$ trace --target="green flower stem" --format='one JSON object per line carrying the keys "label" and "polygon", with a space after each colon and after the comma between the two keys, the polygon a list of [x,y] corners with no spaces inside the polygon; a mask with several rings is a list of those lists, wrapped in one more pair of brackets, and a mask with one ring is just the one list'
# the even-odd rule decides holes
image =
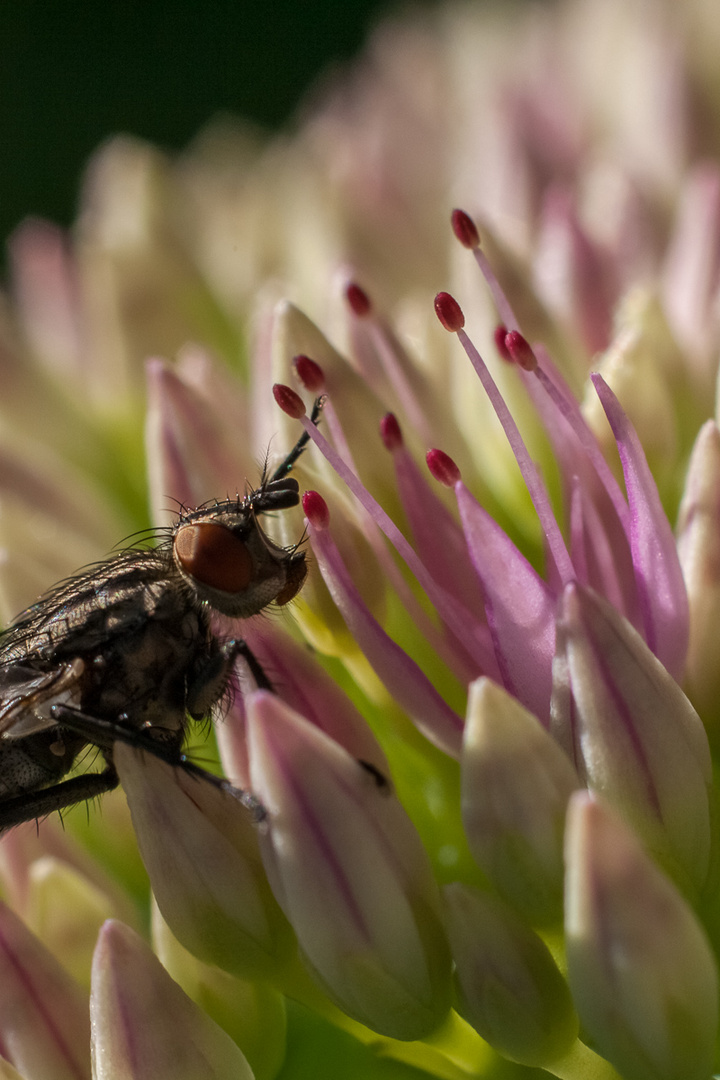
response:
{"label": "green flower stem", "polygon": [[709,792],[712,840],[710,866],[697,907],[697,913],[707,933],[716,956],[720,955],[720,905],[717,900],[720,895],[720,808],[718,797],[718,767],[714,765],[714,783]]}
{"label": "green flower stem", "polygon": [[547,1063],[542,1066],[546,1072],[563,1080],[622,1080],[614,1068],[604,1059],[600,1057],[578,1039],[568,1053],[554,1063]]}
{"label": "green flower stem", "polygon": [[[357,1039],[362,1044],[373,1048],[378,1055],[390,1058],[425,1071],[441,1080],[464,1080],[484,1074],[493,1060],[497,1058],[495,1051],[455,1012],[451,1011],[445,1021],[424,1040],[406,1042],[382,1036],[344,1014],[312,980],[299,960],[283,972],[274,983],[275,988],[290,998],[311,1009],[325,1020]],[[607,1080],[616,1077],[614,1073],[607,1073]],[[605,1076],[598,1073],[598,1080],[605,1080]],[[595,1080],[595,1074],[589,1074],[589,1080]]]}

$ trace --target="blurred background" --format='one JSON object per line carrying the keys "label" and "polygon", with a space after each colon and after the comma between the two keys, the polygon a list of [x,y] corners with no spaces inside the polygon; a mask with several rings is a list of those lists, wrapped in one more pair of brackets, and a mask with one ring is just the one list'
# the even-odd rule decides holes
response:
{"label": "blurred background", "polygon": [[120,130],[141,136],[170,149],[181,149],[210,118],[220,112],[240,114],[271,130],[289,122],[300,101],[319,77],[358,52],[381,14],[397,7],[386,0],[273,0],[266,4],[237,0],[0,0],[0,235],[1,243],[26,214],[42,215],[64,225],[72,222],[84,163],[95,147],[107,136]]}

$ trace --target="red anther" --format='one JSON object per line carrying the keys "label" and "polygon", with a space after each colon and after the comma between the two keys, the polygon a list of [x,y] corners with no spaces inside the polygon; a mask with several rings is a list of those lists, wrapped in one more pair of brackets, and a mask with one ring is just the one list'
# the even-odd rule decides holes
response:
{"label": "red anther", "polygon": [[443,327],[450,332],[457,332],[463,328],[465,322],[463,313],[457,301],[448,292],[441,292],[436,295],[434,302],[435,311]]}
{"label": "red anther", "polygon": [[300,381],[306,390],[316,395],[325,391],[325,383],[324,372],[320,365],[309,357],[303,354],[299,354],[294,357],[292,362]]}
{"label": "red anther", "polygon": [[480,246],[480,240],[478,231],[474,222],[466,212],[460,209],[456,209],[452,211],[451,220],[452,228],[456,237],[463,246],[469,249],[473,249]]}
{"label": "red anther", "polygon": [[506,345],[505,339],[508,333],[506,326],[500,323],[494,330],[494,341],[500,358],[510,363],[513,362],[510,354]]}
{"label": "red anther", "polygon": [[403,444],[403,438],[400,426],[395,415],[391,411],[382,418],[380,425],[380,434],[386,449],[391,452],[396,449],[400,448]]}
{"label": "red anther", "polygon": [[537,359],[530,345],[520,332],[516,331],[510,331],[505,338],[505,346],[512,360],[519,366],[525,370],[530,372],[535,370],[538,365]]}
{"label": "red anther", "polygon": [[301,398],[294,389],[284,384],[277,383],[273,385],[273,395],[277,404],[285,413],[293,418],[298,419],[302,418],[306,413],[306,408]]}
{"label": "red anther", "polygon": [[426,455],[426,462],[431,473],[434,478],[445,486],[452,487],[461,479],[461,474],[459,468],[453,459],[443,451],[439,449],[430,449]]}
{"label": "red anther", "polygon": [[356,316],[361,318],[367,316],[371,309],[371,302],[367,294],[357,283],[352,282],[347,285],[345,292],[347,301],[351,309]]}
{"label": "red anther", "polygon": [[323,497],[317,491],[309,490],[304,493],[302,499],[302,506],[309,523],[316,529],[322,531],[328,528],[330,519],[329,509],[327,504]]}

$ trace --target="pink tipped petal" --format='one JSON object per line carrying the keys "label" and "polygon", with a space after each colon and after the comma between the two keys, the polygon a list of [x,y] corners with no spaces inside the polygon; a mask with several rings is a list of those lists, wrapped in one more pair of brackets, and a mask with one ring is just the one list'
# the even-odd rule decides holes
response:
{"label": "pink tipped petal", "polygon": [[572,197],[568,191],[555,187],[546,198],[535,264],[535,281],[541,296],[562,321],[570,324],[581,337],[589,354],[606,348],[609,343],[612,327],[612,313],[617,289],[613,271],[607,258],[584,231],[577,217]]}
{"label": "pink tipped petal", "polygon": [[549,925],[562,921],[562,836],[568,799],[580,782],[571,761],[544,727],[510,695],[490,679],[482,678],[471,684],[463,746],[461,785],[463,823],[471,852],[501,897],[532,926]]}
{"label": "pink tipped petal", "polygon": [[177,504],[195,506],[212,497],[236,492],[245,479],[239,474],[240,464],[223,437],[221,420],[214,413],[210,405],[165,362],[156,358],[147,363],[148,407],[146,426],[146,439],[150,469],[151,500],[156,521],[166,525],[169,511],[174,511]]}
{"label": "pink tipped petal", "polygon": [[35,353],[61,377],[66,374],[77,377],[88,376],[84,361],[78,273],[71,251],[68,235],[52,223],[36,218],[25,218],[8,239],[8,252],[11,262],[14,297],[17,303],[24,330]]}
{"label": "pink tipped petal", "polygon": [[592,374],[592,380],[615,436],[622,464],[631,516],[630,538],[641,612],[648,645],[677,681],[682,681],[688,647],[689,619],[687,595],[673,532],[661,504],[656,486],[635,430],[614,394],[599,374]]}
{"label": "pink tipped petal", "polygon": [[505,1057],[528,1066],[539,1066],[553,1062],[562,1056],[577,1039],[578,1022],[568,987],[546,945],[527,925],[494,897],[456,882],[444,888],[448,931],[456,965],[456,979],[461,1012],[480,1035]]}
{"label": "pink tipped petal", "polygon": [[571,487],[570,504],[570,526],[572,559],[580,582],[592,588],[606,599],[635,625],[640,622],[637,606],[637,595],[630,548],[625,534],[611,504],[606,500],[604,490],[593,484],[592,477],[585,474],[582,479],[576,473]]}
{"label": "pink tipped petal", "polygon": [[158,959],[135,932],[120,922],[108,921],[101,931],[93,964],[91,1006],[94,1080],[253,1080],[253,1074],[244,1056],[229,1036],[199,1008],[171,978]]}
{"label": "pink tipped petal", "polygon": [[[285,630],[267,621],[260,625],[249,625],[244,636],[261,666],[270,678],[274,690],[281,699],[346,749],[354,757],[368,762],[385,774],[388,770],[387,758],[366,721],[347,696],[317,661],[307,647],[297,644]],[[231,724],[224,722],[217,726],[216,732],[220,748],[235,737]]]}
{"label": "pink tipped petal", "polygon": [[235,1042],[247,1059],[257,1080],[274,1080],[283,1067],[287,1050],[287,1015],[285,997],[268,982],[237,978],[213,965],[208,965],[194,957],[179,943],[164,921],[155,903],[151,906],[151,939],[153,951],[171,977]]}
{"label": "pink tipped petal", "polygon": [[714,421],[708,420],[699,433],[691,456],[686,484],[678,519],[678,549],[688,593],[690,620],[690,636],[685,687],[691,699],[700,712],[707,727],[716,736],[720,722],[720,665],[718,661],[718,628],[720,624],[720,431]]}
{"label": "pink tipped petal", "polygon": [[434,568],[435,577],[439,585],[464,603],[477,614],[483,612],[484,604],[482,590],[468,553],[464,536],[460,525],[429,485],[409,452],[402,446],[392,455],[399,494],[409,523],[416,550],[425,564]]}
{"label": "pink tipped petal", "polygon": [[374,498],[341,456],[332,447],[315,425],[311,424],[308,418],[303,417],[303,426],[308,435],[375,524],[387,538],[415,576],[443,621],[458,639],[462,640],[481,671],[486,671],[485,664],[487,658],[487,628],[465,605],[460,603],[439,586],[432,575],[397,526]]}
{"label": "pink tipped petal", "polygon": [[89,1080],[91,1074],[90,1051],[90,1030],[86,995],[44,946],[5,905],[0,904],[0,1044],[3,1056],[14,1065],[26,1080]]}
{"label": "pink tipped petal", "polygon": [[716,329],[716,303],[720,272],[720,172],[716,162],[707,162],[694,166],[685,179],[678,214],[664,272],[664,301],[671,325],[677,340],[688,349],[688,361],[704,375],[706,371],[708,351],[714,348]]}
{"label": "pink tipped petal", "polygon": [[[429,485],[409,452],[402,444],[394,449],[393,460],[399,495],[410,526],[415,547],[424,564],[433,567],[435,579],[440,587],[469,609],[479,621],[484,616],[484,599],[481,586],[469,556],[465,539],[460,525]],[[464,676],[466,682],[478,674],[477,665],[470,656],[466,656],[463,642],[448,630],[452,637],[452,645],[456,658],[453,668]],[[483,672],[497,678],[499,674],[495,661],[491,637],[487,630]]]}
{"label": "pink tipped petal", "polygon": [[419,376],[417,364],[408,354],[387,322],[371,311],[370,317],[350,320],[350,347],[361,370],[375,372],[383,400],[389,399],[423,441],[430,441],[437,419],[438,405],[436,392],[428,393],[427,387]]}
{"label": "pink tipped petal", "polygon": [[578,579],[602,594],[635,625],[640,625],[635,579],[629,540],[630,515],[626,500],[601,451],[597,440],[587,424],[569,387],[543,348],[537,346],[539,365],[533,376],[524,376],[524,383],[553,445],[555,456],[561,471],[566,501],[571,506],[570,517],[571,556]]}
{"label": "pink tipped petal", "polygon": [[708,741],[701,720],[682,691],[632,627],[611,606],[590,591],[575,585],[566,588],[558,621],[558,648],[553,670],[552,732],[576,764],[582,780],[601,794],[629,821],[684,890],[694,894],[703,886],[708,871],[711,847],[709,788],[712,773]]}
{"label": "pink tipped petal", "polygon": [[505,688],[546,724],[549,717],[552,660],[555,646],[555,596],[509,538],[474,498],[463,483],[455,486],[460,515],[470,555],[485,592],[488,618],[495,643],[498,663]]}
{"label": "pink tipped petal", "polygon": [[308,526],[312,547],[322,576],[350,631],[380,679],[423,734],[438,747],[454,757],[459,757],[462,735],[463,721],[444,701],[418,666],[385,632],[364,603],[343,562],[329,530],[318,530],[309,522]]}
{"label": "pink tipped petal", "polygon": [[549,557],[554,565],[553,572],[562,583],[572,580],[575,575],[573,567],[551,505],[546,487],[535,463],[532,459],[515,421],[501,393],[481,355],[464,330],[460,329],[457,335],[474,368],[500,422],[516,459],[539,519]]}
{"label": "pink tipped petal", "polygon": [[592,489],[603,487],[623,529],[629,524],[629,513],[626,500],[603,454],[596,437],[587,424],[574,393],[546,350],[542,345],[535,345],[538,364],[533,373],[522,375],[523,381],[551,441],[567,487],[576,471],[587,476],[587,482],[592,482]]}
{"label": "pink tipped petal", "polygon": [[248,701],[248,733],[253,787],[268,812],[268,830],[261,836],[267,871],[278,898],[291,921],[311,970],[341,1008],[378,1032],[400,1039],[418,1039],[438,1025],[449,1007],[450,959],[439,916],[439,899],[430,864],[417,834],[387,780],[351,757],[346,751],[268,692],[259,691]]}
{"label": "pink tipped petal", "polygon": [[578,792],[570,802],[566,844],[566,932],[569,981],[581,1020],[597,1050],[625,1077],[665,1080],[706,1080],[711,1075],[718,1022],[718,978],[715,960],[704,932],[690,908],[666,876],[652,862],[627,826],[587,794]]}
{"label": "pink tipped petal", "polygon": [[189,775],[124,745],[117,745],[113,755],[128,800],[140,849],[163,917],[184,946],[198,958],[244,977],[276,971],[293,947],[293,936],[273,898],[263,872],[257,840],[257,826],[250,811],[237,799],[200,778]]}

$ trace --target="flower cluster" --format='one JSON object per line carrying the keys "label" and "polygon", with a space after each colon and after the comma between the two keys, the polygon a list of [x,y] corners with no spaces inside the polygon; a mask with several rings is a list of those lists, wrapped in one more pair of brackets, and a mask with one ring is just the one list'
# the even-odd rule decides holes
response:
{"label": "flower cluster", "polygon": [[[0,841],[0,1075],[28,1079],[340,1076],[482,1078],[549,1075],[575,1080],[710,1080],[717,1063],[720,884],[714,755],[719,752],[720,436],[713,412],[720,343],[720,125],[717,121],[717,23],[711,2],[569,0],[556,8],[494,13],[470,4],[382,28],[368,57],[290,139],[263,146],[251,132],[216,124],[175,163],[129,139],[114,139],[92,160],[73,242],[45,222],[23,222],[11,240],[12,304],[0,313],[4,396],[0,406],[0,604],[5,622],[48,587],[146,523],[141,446],[145,447],[152,522],[160,528],[182,507],[233,494],[306,432],[310,444],[296,465],[303,501],[268,523],[271,538],[287,548],[305,537],[311,572],[291,611],[249,619],[240,630],[273,688],[260,687],[242,661],[215,731],[223,772],[262,809],[122,744],[113,751],[123,789],[89,812],[8,831]],[[324,406],[317,426],[305,410],[318,397]],[[217,634],[237,637],[239,627],[217,620]]]}

